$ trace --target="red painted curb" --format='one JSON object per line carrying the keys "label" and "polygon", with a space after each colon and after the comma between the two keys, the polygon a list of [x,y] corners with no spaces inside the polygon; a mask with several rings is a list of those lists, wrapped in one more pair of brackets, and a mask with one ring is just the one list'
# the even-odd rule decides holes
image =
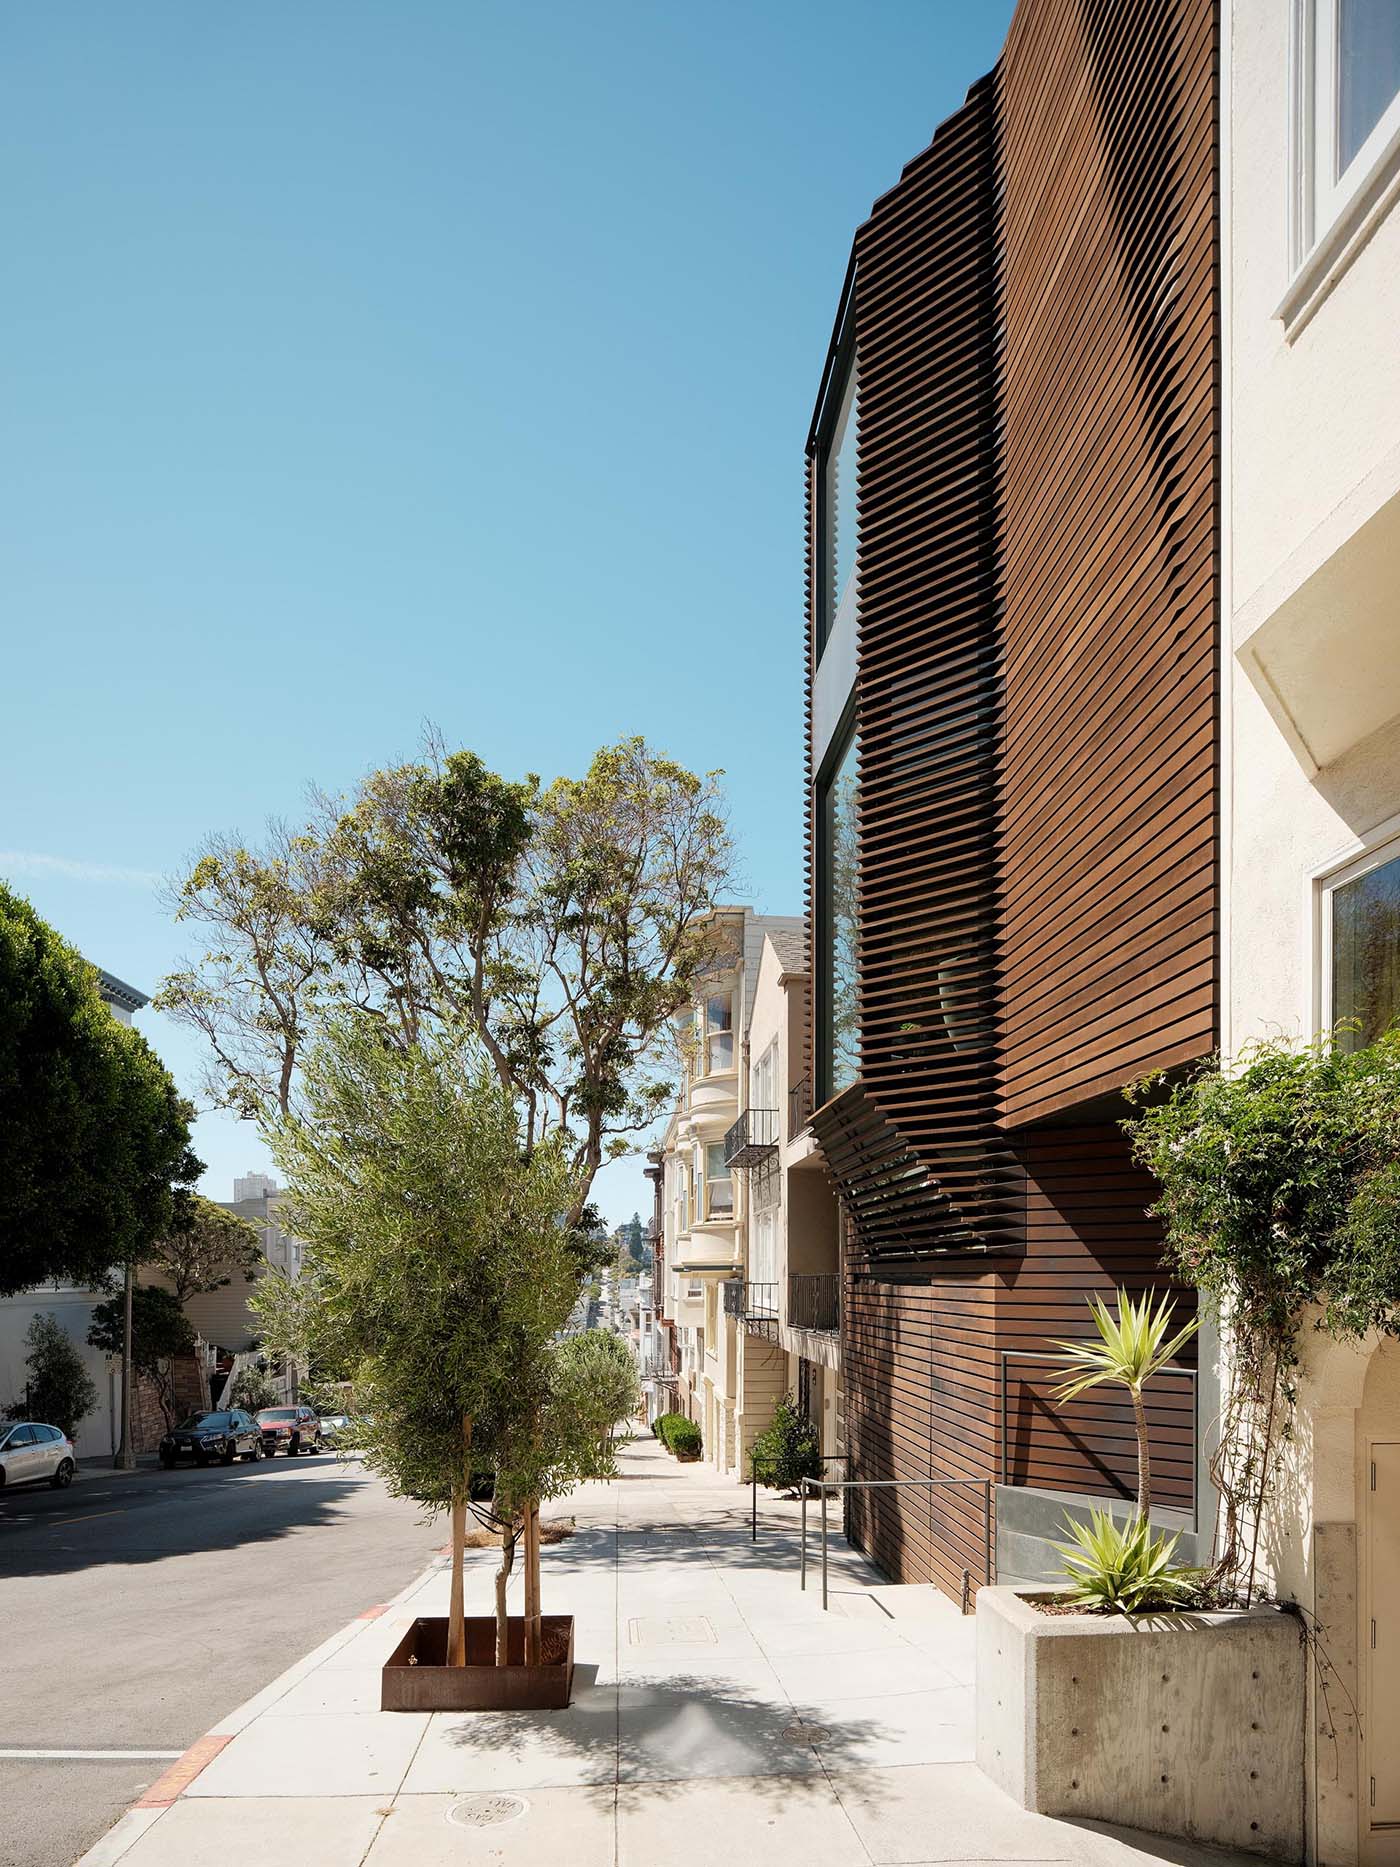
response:
{"label": "red painted curb", "polygon": [[147,1790],[132,1807],[138,1808],[161,1808],[170,1806],[232,1739],[231,1735],[207,1734],[194,1742]]}
{"label": "red painted curb", "polygon": [[387,1612],[390,1604],[378,1604],[372,1606],[356,1617],[360,1620],[372,1620],[381,1616]]}

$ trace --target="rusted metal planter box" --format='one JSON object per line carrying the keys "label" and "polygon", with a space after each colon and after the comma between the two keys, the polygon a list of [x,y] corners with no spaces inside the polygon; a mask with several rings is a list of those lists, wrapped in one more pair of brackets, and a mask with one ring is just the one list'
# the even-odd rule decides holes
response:
{"label": "rusted metal planter box", "polygon": [[447,1617],[422,1617],[415,1620],[382,1669],[381,1709],[387,1711],[503,1710],[547,1710],[567,1708],[571,1699],[574,1664],[574,1621],[571,1615],[542,1616],[542,1664],[524,1664],[524,1618],[511,1615],[508,1625],[508,1666],[494,1665],[496,1627],[493,1617],[466,1618],[466,1665],[457,1667],[447,1665]]}

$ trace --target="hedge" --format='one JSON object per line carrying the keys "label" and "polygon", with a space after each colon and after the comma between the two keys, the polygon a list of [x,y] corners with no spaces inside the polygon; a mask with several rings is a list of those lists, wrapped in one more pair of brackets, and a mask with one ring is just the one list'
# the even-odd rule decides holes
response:
{"label": "hedge", "polygon": [[659,1416],[653,1424],[653,1432],[676,1458],[689,1460],[700,1458],[702,1449],[702,1437],[699,1427],[683,1414],[673,1412]]}

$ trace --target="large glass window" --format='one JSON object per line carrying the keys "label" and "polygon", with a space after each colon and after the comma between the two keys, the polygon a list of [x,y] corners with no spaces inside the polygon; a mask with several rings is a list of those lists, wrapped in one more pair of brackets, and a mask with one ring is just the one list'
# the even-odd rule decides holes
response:
{"label": "large glass window", "polygon": [[858,737],[852,729],[822,790],[819,828],[820,976],[818,1096],[824,1102],[851,1084],[859,1074],[858,949],[859,877],[858,820]]}
{"label": "large glass window", "polygon": [[708,1073],[732,1070],[734,1066],[733,1001],[731,994],[724,993],[708,996],[705,1007],[706,1059],[705,1066]]}
{"label": "large glass window", "polygon": [[1296,16],[1300,38],[1293,51],[1296,72],[1293,261],[1296,269],[1320,245],[1330,250],[1349,239],[1400,157],[1400,4],[1395,0],[1299,0]]}
{"label": "large glass window", "polygon": [[1354,1027],[1338,1034],[1343,1048],[1355,1049],[1374,1041],[1400,1017],[1400,849],[1370,859],[1358,873],[1356,864],[1328,885],[1324,899],[1329,918],[1330,978],[1330,1022],[1354,1021]]}
{"label": "large glass window", "polygon": [[816,523],[818,542],[817,639],[818,656],[843,610],[855,601],[856,583],[857,527],[856,475],[858,438],[858,386],[854,357],[847,363],[844,378],[834,403],[819,455]]}
{"label": "large glass window", "polygon": [[705,1215],[708,1220],[727,1220],[732,1218],[734,1209],[733,1186],[730,1170],[725,1163],[723,1142],[707,1144],[704,1154]]}

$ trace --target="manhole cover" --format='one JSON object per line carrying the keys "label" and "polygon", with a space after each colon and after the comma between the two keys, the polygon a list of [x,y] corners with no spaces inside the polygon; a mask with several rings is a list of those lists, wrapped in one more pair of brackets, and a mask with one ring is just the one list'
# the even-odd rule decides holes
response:
{"label": "manhole cover", "polygon": [[504,1794],[487,1794],[456,1802],[448,1812],[447,1818],[450,1822],[466,1827],[482,1827],[502,1824],[518,1818],[527,1812],[528,1805],[525,1800],[517,1796]]}
{"label": "manhole cover", "polygon": [[816,1723],[800,1719],[791,1723],[783,1729],[782,1735],[785,1740],[793,1744],[820,1745],[829,1741],[831,1734],[828,1728]]}

